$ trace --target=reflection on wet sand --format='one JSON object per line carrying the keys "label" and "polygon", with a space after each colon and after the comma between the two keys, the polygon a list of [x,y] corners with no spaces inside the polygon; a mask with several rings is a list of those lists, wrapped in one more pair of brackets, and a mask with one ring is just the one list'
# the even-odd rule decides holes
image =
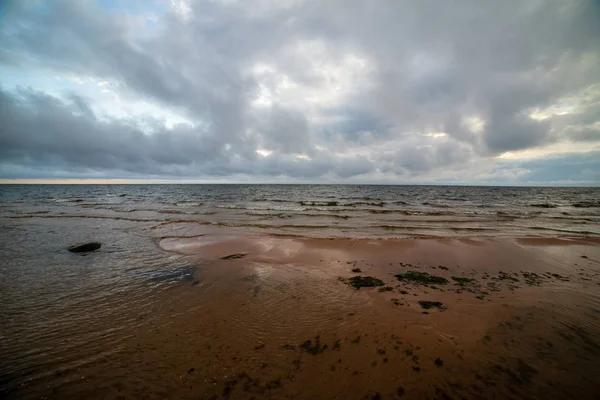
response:
{"label": "reflection on wet sand", "polygon": [[[307,239],[263,236],[205,235],[190,237],[162,237],[157,241],[162,250],[187,255],[189,264],[169,273],[187,277],[152,295],[152,308],[135,318],[139,324],[121,328],[119,347],[91,360],[11,387],[7,394],[14,397],[99,398],[310,399],[475,398],[595,398],[600,368],[600,249],[596,240],[387,240]],[[350,284],[353,277],[378,279],[370,288]],[[108,327],[113,321],[100,315],[95,325]]]}

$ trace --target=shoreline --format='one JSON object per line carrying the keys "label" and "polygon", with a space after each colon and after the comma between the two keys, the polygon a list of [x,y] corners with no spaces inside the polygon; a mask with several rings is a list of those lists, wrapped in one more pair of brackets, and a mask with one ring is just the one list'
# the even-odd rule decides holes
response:
{"label": "shoreline", "polygon": [[[231,293],[252,293],[250,303],[261,297],[274,297],[273,303],[251,306],[250,316],[255,312],[264,317],[262,328],[258,329],[255,346],[272,358],[286,360],[272,369],[270,373],[287,371],[287,376],[274,378],[282,386],[262,393],[261,385],[224,385],[224,390],[243,396],[248,393],[295,398],[397,398],[400,392],[409,399],[423,396],[481,398],[507,397],[532,398],[543,395],[548,398],[593,397],[592,371],[597,372],[599,348],[594,338],[600,331],[600,324],[590,322],[581,307],[597,310],[600,303],[598,294],[600,249],[595,240],[576,240],[516,238],[511,240],[467,239],[427,240],[285,239],[269,237],[215,239],[208,235],[200,238],[173,239],[181,245],[176,251],[203,260],[207,268],[198,277],[200,283],[224,279],[229,285],[238,280],[246,283],[231,289]],[[396,279],[394,273],[422,272],[448,280],[440,285]],[[355,289],[347,284],[354,275],[382,279],[383,286]],[[279,318],[296,320],[313,319],[311,326],[276,326]],[[330,315],[326,322],[320,321],[310,308],[317,308]],[[579,377],[563,376],[564,365],[579,370]],[[290,285],[299,286],[290,297],[279,290]],[[260,366],[245,369],[264,376],[262,360]],[[441,305],[425,309],[421,302]],[[475,280],[461,283],[452,277]],[[236,341],[229,336],[225,343]]]}
{"label": "shoreline", "polygon": [[[72,398],[125,398],[280,399],[338,398],[343,399],[451,398],[593,398],[597,392],[595,378],[600,370],[600,248],[600,238],[458,238],[410,239],[296,238],[250,234],[240,229],[224,230],[204,227],[202,232],[170,227],[144,228],[161,253],[178,257],[182,266],[166,270],[143,284],[144,301],[152,305],[140,311],[122,307],[118,315],[102,304],[96,304],[97,319],[87,328],[101,334],[92,348],[84,343],[68,348],[66,360],[47,359],[44,369],[33,369],[27,379],[6,375],[1,378],[8,398]],[[113,303],[139,302],[139,288],[131,287],[129,291],[112,294]],[[352,277],[381,279],[381,286],[353,288]],[[434,283],[411,279],[411,273],[432,278]],[[83,327],[65,326],[71,336]],[[117,340],[103,332],[119,331]]]}

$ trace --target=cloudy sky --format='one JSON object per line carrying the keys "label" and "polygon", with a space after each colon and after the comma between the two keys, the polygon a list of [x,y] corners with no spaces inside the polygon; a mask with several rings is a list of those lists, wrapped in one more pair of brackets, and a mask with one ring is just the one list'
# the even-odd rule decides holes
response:
{"label": "cloudy sky", "polygon": [[0,179],[125,179],[234,182],[454,183],[463,184],[600,184],[600,2],[593,0],[445,1],[354,0],[0,0]]}

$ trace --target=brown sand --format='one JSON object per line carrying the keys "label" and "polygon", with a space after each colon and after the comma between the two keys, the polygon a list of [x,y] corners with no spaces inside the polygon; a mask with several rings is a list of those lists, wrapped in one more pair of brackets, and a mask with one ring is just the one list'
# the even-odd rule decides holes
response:
{"label": "brown sand", "polygon": [[[476,240],[357,240],[339,239],[327,240],[274,237],[246,237],[207,235],[188,238],[167,238],[158,241],[162,250],[189,255],[198,262],[194,280],[158,293],[161,306],[138,318],[146,322],[140,327],[123,333],[127,338],[121,348],[65,371],[58,371],[12,392],[17,397],[93,398],[288,399],[498,398],[593,399],[600,391],[600,244],[597,240]],[[447,278],[448,284],[421,285],[397,280],[393,275],[413,270]],[[377,277],[390,287],[390,291],[368,288],[354,289],[346,283],[348,278],[356,275]],[[440,301],[444,310],[422,308],[418,301]],[[455,276],[475,279],[462,286],[451,278]],[[238,253],[240,258],[220,259]],[[350,272],[357,267],[362,273]]]}

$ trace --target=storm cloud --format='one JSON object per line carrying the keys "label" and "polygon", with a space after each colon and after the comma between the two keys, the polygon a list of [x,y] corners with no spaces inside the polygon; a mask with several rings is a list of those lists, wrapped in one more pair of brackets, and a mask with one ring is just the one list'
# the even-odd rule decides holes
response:
{"label": "storm cloud", "polygon": [[523,2],[303,0],[89,1],[59,0],[51,2],[9,2],[0,7],[0,43],[0,178],[108,178],[243,181],[514,183],[599,184],[600,178],[593,168],[600,148],[600,5],[592,0],[527,0]]}

